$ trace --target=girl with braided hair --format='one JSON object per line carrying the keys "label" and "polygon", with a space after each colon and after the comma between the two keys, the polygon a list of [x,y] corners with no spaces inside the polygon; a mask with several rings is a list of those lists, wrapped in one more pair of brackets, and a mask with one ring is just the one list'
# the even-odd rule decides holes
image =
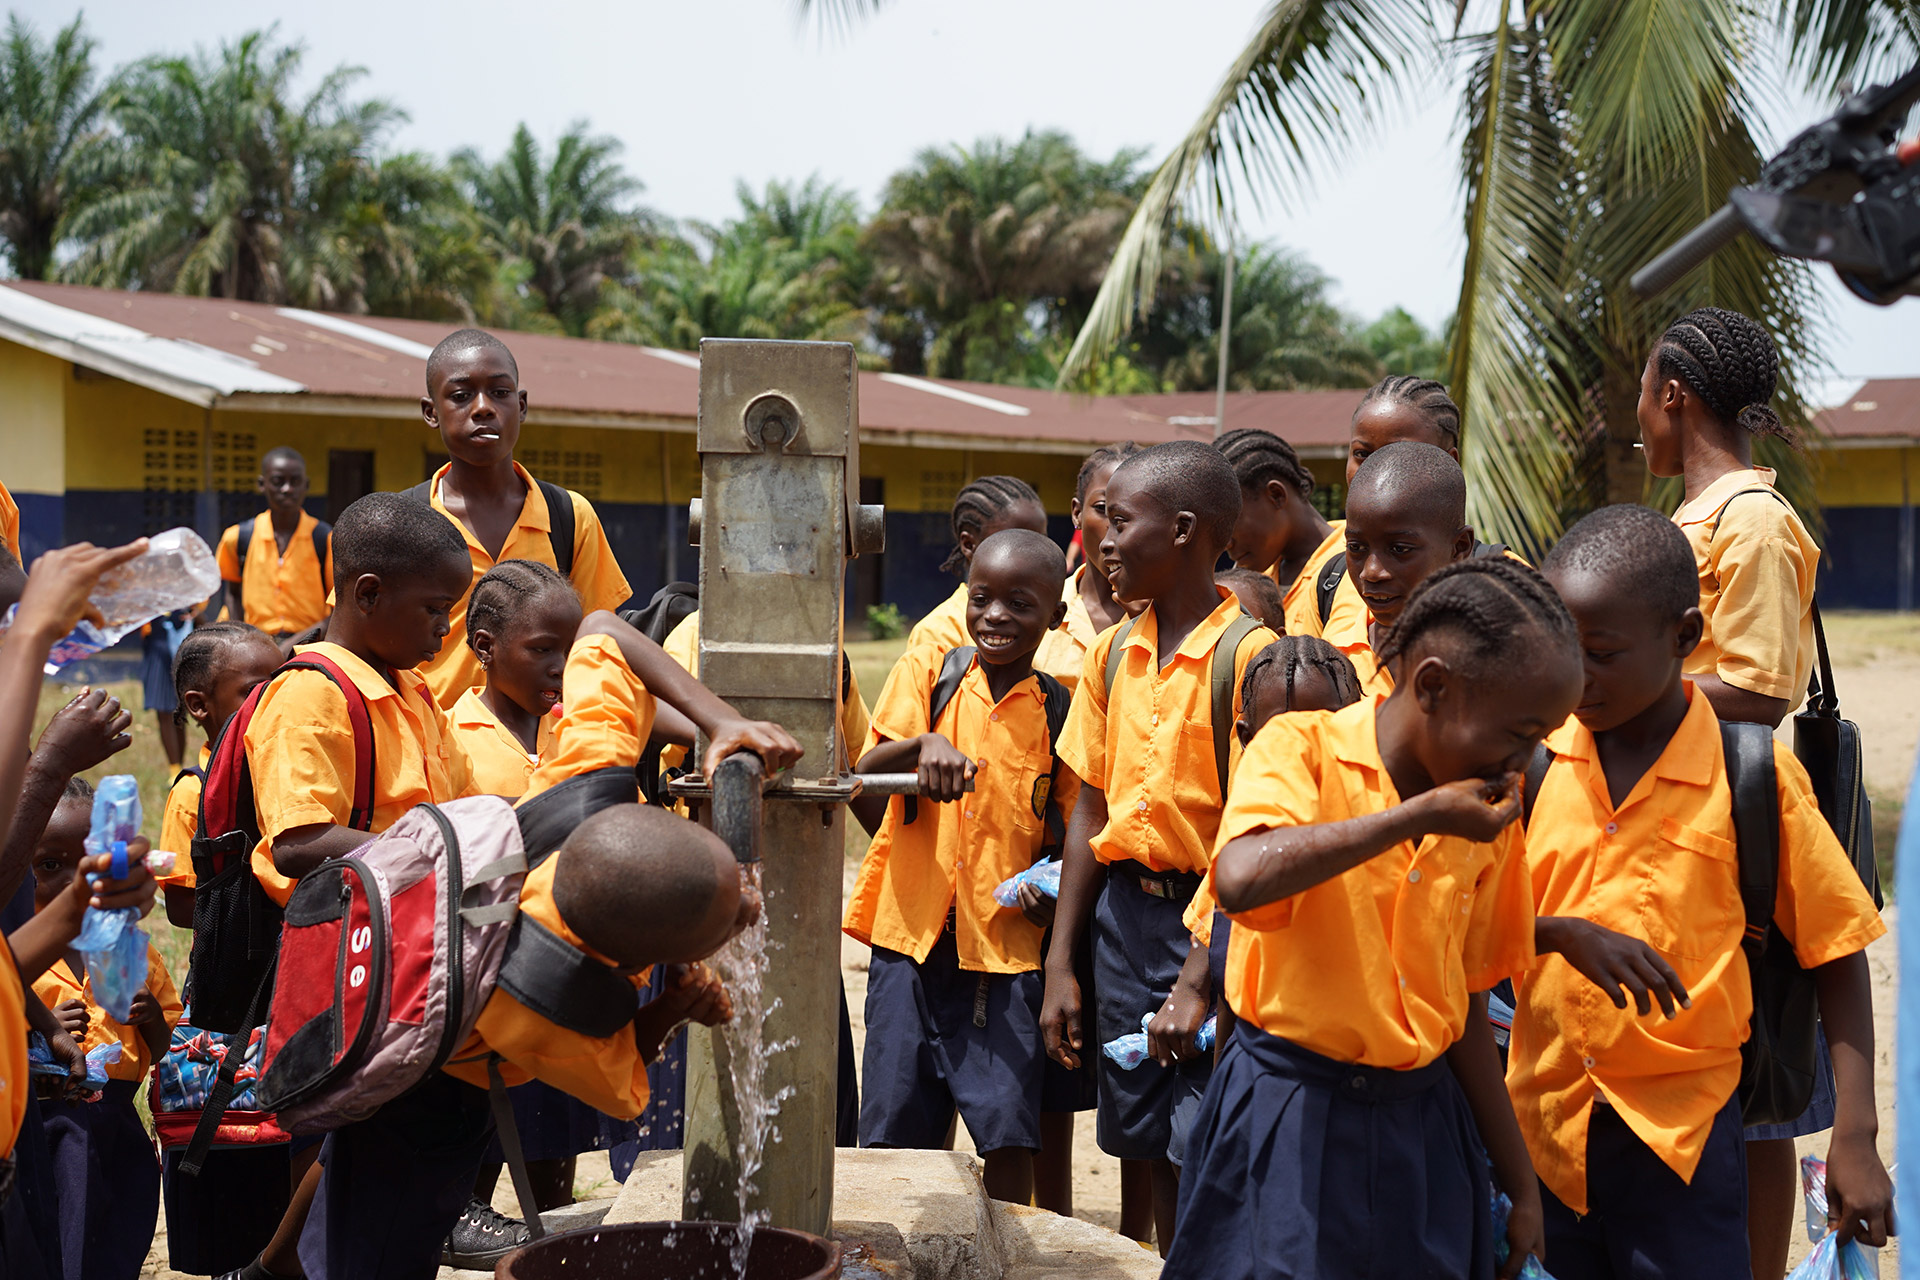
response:
{"label": "girl with braided hair", "polygon": [[949,520],[955,546],[941,566],[942,571],[956,574],[963,580],[952,594],[914,626],[909,634],[909,648],[931,643],[945,650],[970,644],[965,621],[967,590],[965,579],[975,550],[989,535],[1014,527],[1046,534],[1046,512],[1035,490],[1025,481],[1015,476],[997,475],[981,477],[964,486],[956,497]]}
{"label": "girl with braided hair", "polygon": [[1130,441],[1102,446],[1088,455],[1080,469],[1070,510],[1078,536],[1089,550],[1081,564],[1071,568],[1063,591],[1067,610],[1063,624],[1045,635],[1036,656],[1035,667],[1059,681],[1071,692],[1079,682],[1085,653],[1101,632],[1123,620],[1128,612],[1115,598],[1099,548],[1107,533],[1105,490],[1116,467],[1142,450]]}
{"label": "girl with braided hair", "polygon": [[[1795,436],[1772,408],[1780,363],[1773,339],[1758,322],[1738,312],[1708,306],[1689,313],[1668,327],[1644,368],[1637,413],[1647,465],[1652,475],[1682,478],[1685,497],[1673,517],[1694,551],[1705,629],[1683,669],[1720,719],[1778,726],[1807,691],[1815,653],[1813,607],[1819,547],[1786,499],[1774,487],[1775,471],[1753,464],[1754,441],[1770,434],[1797,448]],[[1749,1194],[1748,1219],[1754,1276],[1779,1275],[1785,1268],[1796,1196],[1794,1138],[1831,1128],[1837,1099],[1824,1035],[1817,1046],[1815,1091],[1806,1113],[1790,1123],[1749,1127],[1746,1134]]]}
{"label": "girl with braided hair", "polygon": [[1312,504],[1315,479],[1286,441],[1270,432],[1251,427],[1226,432],[1213,442],[1233,468],[1242,488],[1242,509],[1226,553],[1237,566],[1269,575],[1281,589],[1288,634],[1320,635],[1313,586],[1320,572],[1344,550],[1344,521],[1328,522]]}
{"label": "girl with braided hair", "polygon": [[1453,563],[1425,577],[1378,650],[1395,675],[1393,692],[1332,711],[1277,715],[1255,735],[1233,777],[1207,881],[1231,922],[1224,993],[1240,1024],[1223,1051],[1189,1141],[1166,1280],[1265,1280],[1289,1274],[1494,1276],[1488,1172],[1514,1202],[1506,1230],[1511,1275],[1528,1255],[1545,1253],[1540,1188],[1505,1090],[1483,993],[1534,961],[1534,897],[1521,835],[1522,773],[1537,744],[1575,708],[1584,686],[1577,630],[1560,600],[1538,574],[1520,563],[1490,557]]}

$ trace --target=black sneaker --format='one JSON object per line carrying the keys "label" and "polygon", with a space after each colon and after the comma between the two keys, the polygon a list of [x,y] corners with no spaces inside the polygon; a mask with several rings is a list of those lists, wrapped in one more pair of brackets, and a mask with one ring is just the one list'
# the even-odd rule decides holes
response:
{"label": "black sneaker", "polygon": [[443,1248],[442,1265],[463,1270],[492,1270],[498,1261],[530,1241],[530,1233],[523,1221],[508,1217],[478,1199],[472,1199],[454,1226]]}

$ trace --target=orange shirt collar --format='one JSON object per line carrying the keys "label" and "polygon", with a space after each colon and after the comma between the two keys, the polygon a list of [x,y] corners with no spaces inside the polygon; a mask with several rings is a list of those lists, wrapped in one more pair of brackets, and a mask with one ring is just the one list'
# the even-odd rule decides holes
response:
{"label": "orange shirt collar", "polygon": [[[312,645],[299,646],[294,651],[295,656],[316,650],[334,661],[354,682],[366,699],[373,700],[400,696],[397,684],[389,682],[385,675],[358,656],[338,644],[323,641]],[[405,673],[396,673],[396,680],[404,679]]]}
{"label": "orange shirt collar", "polygon": [[[515,461],[511,464],[525,486],[525,495],[522,508],[516,522],[517,526],[551,534],[551,522],[545,498],[536,481],[522,465]],[[450,462],[434,473],[430,488],[430,502],[435,509],[449,516],[469,543],[478,546],[472,534],[461,521],[453,518],[441,499],[440,492],[442,481],[450,470]]]}
{"label": "orange shirt collar", "polygon": [[1674,518],[1676,523],[1683,526],[1705,522],[1713,518],[1728,499],[1737,493],[1761,484],[1771,487],[1775,485],[1776,471],[1762,466],[1729,472],[1713,482],[1697,497],[1683,504],[1676,512]]}
{"label": "orange shirt collar", "polygon": [[[1685,692],[1689,701],[1688,711],[1649,772],[1652,777],[1694,786],[1710,786],[1715,773],[1715,761],[1721,754],[1719,722],[1708,700],[1698,695],[1693,682],[1685,681]],[[1546,737],[1545,745],[1557,757],[1597,763],[1597,746],[1591,732],[1575,717],[1570,717]]]}
{"label": "orange shirt collar", "polygon": [[[1238,599],[1230,589],[1216,584],[1215,588],[1221,599],[1212,613],[1189,632],[1175,652],[1174,657],[1200,661],[1209,659],[1217,641],[1240,611]],[[1143,647],[1158,664],[1157,609],[1150,607],[1141,617],[1141,622],[1130,630],[1123,647]]]}

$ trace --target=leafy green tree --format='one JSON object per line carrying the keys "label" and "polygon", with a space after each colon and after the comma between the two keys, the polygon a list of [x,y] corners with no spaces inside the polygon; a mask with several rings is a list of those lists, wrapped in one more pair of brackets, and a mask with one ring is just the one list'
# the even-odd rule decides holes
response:
{"label": "leafy green tree", "polygon": [[60,231],[80,248],[62,275],[86,283],[355,309],[362,304],[350,257],[339,253],[334,223],[344,202],[373,177],[373,152],[382,135],[406,117],[384,99],[348,100],[347,91],[365,72],[344,66],[327,73],[310,93],[297,97],[294,87],[304,58],[299,44],[274,47],[272,29],[247,34],[211,53],[149,59],[127,70],[109,96],[118,138],[96,188],[70,215]]}
{"label": "leafy green tree", "polygon": [[[1466,254],[1447,365],[1454,397],[1464,406],[1471,521],[1536,554],[1584,501],[1645,492],[1633,411],[1639,366],[1667,321],[1707,300],[1753,314],[1769,327],[1783,351],[1786,414],[1806,426],[1798,385],[1821,369],[1817,302],[1805,266],[1775,259],[1750,241],[1729,246],[1665,297],[1644,303],[1625,288],[1632,269],[1717,209],[1731,185],[1754,178],[1760,166],[1751,84],[1780,51],[1797,82],[1819,97],[1912,60],[1920,44],[1920,6],[1912,0],[1686,0],[1499,0],[1477,7],[1424,0],[1277,0],[1187,135],[1152,175],[1062,373],[1064,380],[1128,335],[1156,305],[1166,244],[1187,224],[1218,225],[1249,186],[1292,198],[1360,143],[1412,73],[1439,62],[1460,72]],[[856,17],[875,0],[815,0],[805,7]],[[1604,481],[1577,494],[1596,449]],[[1469,11],[1480,26],[1462,32]]]}
{"label": "leafy green tree", "polygon": [[333,265],[333,277],[352,282],[350,291],[336,302],[345,310],[362,310],[377,315],[462,322],[493,321],[503,310],[492,257],[487,251],[478,220],[447,167],[425,154],[410,152],[386,157],[369,167],[352,169],[350,187],[336,196],[321,249]]}
{"label": "leafy green tree", "polygon": [[1030,132],[1017,141],[985,138],[971,147],[928,148],[890,180],[866,238],[876,268],[869,298],[880,313],[875,333],[897,371],[989,380],[1028,369],[1045,334],[1071,328],[1089,305],[1138,191],[1138,153],[1125,150],[1107,162],[1085,157],[1063,133]]}
{"label": "leafy green tree", "polygon": [[630,258],[658,228],[655,216],[628,203],[644,186],[618,163],[622,145],[611,137],[589,135],[585,121],[573,124],[555,143],[550,159],[524,123],[517,128],[503,156],[490,163],[470,148],[453,155],[453,170],[468,192],[490,251],[523,267],[507,274],[506,283],[552,316],[566,333],[582,334],[602,301],[603,287],[622,278]]}
{"label": "leafy green tree", "polygon": [[91,58],[97,43],[83,31],[80,16],[44,43],[18,14],[9,15],[4,45],[0,45],[0,232],[13,273],[24,279],[44,279],[52,266],[60,221],[89,174],[90,153],[100,146],[104,113]]}
{"label": "leafy green tree", "polygon": [[1379,362],[1385,374],[1408,375],[1445,382],[1447,378],[1448,335],[1433,333],[1402,307],[1395,306],[1361,331],[1360,339]]}

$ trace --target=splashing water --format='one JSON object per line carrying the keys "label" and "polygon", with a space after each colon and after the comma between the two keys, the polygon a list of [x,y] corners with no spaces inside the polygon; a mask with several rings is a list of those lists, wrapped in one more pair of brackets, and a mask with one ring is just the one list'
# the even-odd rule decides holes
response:
{"label": "splashing water", "polygon": [[[768,1141],[780,1141],[775,1121],[783,1101],[794,1091],[790,1086],[768,1098],[764,1074],[768,1057],[790,1046],[791,1041],[769,1045],[765,1041],[765,1018],[780,1006],[777,999],[770,1005],[765,1003],[764,978],[767,968],[769,947],[767,914],[764,910],[754,924],[722,949],[712,960],[734,1003],[734,1018],[719,1032],[728,1052],[729,1074],[739,1119],[737,1203],[740,1209],[740,1224],[731,1249],[734,1273],[744,1278],[755,1229],[771,1216],[765,1208],[749,1209]],[[760,869],[756,862],[748,872],[755,891],[760,888]]]}

